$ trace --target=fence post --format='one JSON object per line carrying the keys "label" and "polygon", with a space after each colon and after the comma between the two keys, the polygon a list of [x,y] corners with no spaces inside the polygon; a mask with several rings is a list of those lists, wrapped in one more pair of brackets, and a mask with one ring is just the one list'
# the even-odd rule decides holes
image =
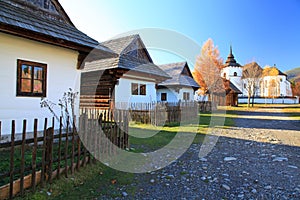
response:
{"label": "fence post", "polygon": [[71,165],[70,163],[71,171],[72,176],[74,173],[74,166],[73,168],[74,163],[75,149],[75,125],[74,120],[76,119],[73,119],[72,128],[72,147],[71,152],[72,150],[71,155]]}
{"label": "fence post", "polygon": [[[77,132],[76,130],[77,142],[77,165],[76,167],[78,171],[80,167],[81,148],[81,141],[78,133]],[[79,118],[79,129],[82,125],[82,122]],[[75,119],[77,118],[75,117],[74,117]]]}
{"label": "fence post", "polygon": [[60,171],[61,167],[60,168],[61,160],[61,150],[62,134],[62,116],[60,117],[59,128],[59,137],[58,152],[58,160],[57,175],[58,180],[60,177],[60,173],[61,169]]}
{"label": "fence post", "polygon": [[34,144],[32,154],[32,170],[31,183],[32,191],[35,192],[36,190],[36,163],[37,147],[37,131],[38,119],[34,119]]}
{"label": "fence post", "polygon": [[[82,134],[84,139],[83,140],[85,143],[85,145],[88,145],[87,137],[88,133],[88,118],[86,113],[86,109],[83,115],[84,127],[83,131],[85,132],[81,133]],[[84,156],[83,164],[81,165],[85,166],[86,165],[86,161],[87,151],[86,147],[84,147],[84,155],[83,158]]]}
{"label": "fence post", "polygon": [[65,176],[67,179],[68,175],[68,142],[69,126],[69,116],[67,119],[66,132],[65,147]]}
{"label": "fence post", "polygon": [[44,184],[45,176],[46,166],[46,152],[47,144],[46,146],[47,139],[46,141],[47,136],[46,135],[47,124],[48,122],[46,117],[44,123],[43,138],[43,146],[42,159],[42,163],[41,178],[41,184],[43,188]]}
{"label": "fence post", "polygon": [[9,195],[9,199],[13,199],[13,187],[14,171],[14,152],[15,140],[14,142],[15,138],[15,120],[12,120],[12,124],[11,137],[11,142],[10,159],[10,182]]}
{"label": "fence post", "polygon": [[21,156],[21,165],[20,182],[20,191],[22,197],[24,194],[24,176],[25,160],[25,150],[26,134],[26,120],[23,120],[23,126],[22,139]]}
{"label": "fence post", "polygon": [[51,182],[52,176],[52,155],[53,139],[53,127],[46,129],[46,152],[45,156],[46,162],[46,168],[45,172],[46,172],[48,178],[48,182],[52,183]]}

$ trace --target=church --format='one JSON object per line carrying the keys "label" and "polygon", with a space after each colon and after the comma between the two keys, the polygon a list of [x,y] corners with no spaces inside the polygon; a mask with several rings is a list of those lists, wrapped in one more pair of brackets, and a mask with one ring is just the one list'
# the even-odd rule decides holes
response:
{"label": "church", "polygon": [[255,62],[247,64],[244,66],[241,65],[236,61],[232,52],[232,47],[230,47],[230,52],[225,63],[224,67],[221,71],[221,75],[224,79],[228,80],[238,88],[241,92],[240,97],[248,97],[248,80],[243,77],[243,69],[246,67],[257,65],[259,70],[262,72],[262,76],[258,79],[259,81],[257,84],[258,86],[254,88],[255,97],[266,97],[270,98],[287,97],[292,97],[292,93],[291,84],[289,80],[287,80],[287,75],[282,72],[274,66],[275,67],[267,67],[263,69]]}

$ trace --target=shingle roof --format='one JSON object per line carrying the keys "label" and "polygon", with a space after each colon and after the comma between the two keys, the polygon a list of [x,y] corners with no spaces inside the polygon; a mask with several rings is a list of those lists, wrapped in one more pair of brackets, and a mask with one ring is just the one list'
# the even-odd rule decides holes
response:
{"label": "shingle roof", "polygon": [[234,93],[241,94],[243,93],[230,81],[229,86],[230,90],[234,92]]}
{"label": "shingle roof", "polygon": [[[102,44],[108,47],[117,53],[118,53],[118,56],[112,58],[96,60],[91,62],[86,62],[84,69],[84,72],[96,71],[99,70],[114,69],[118,68],[121,69],[130,70],[146,74],[151,75],[156,79],[163,79],[165,80],[171,78],[170,76],[156,65],[151,62],[147,60],[132,56],[127,54],[123,54],[124,50],[136,39],[141,37],[138,35],[131,35],[124,37],[115,39],[104,42]],[[150,59],[152,62],[151,58]]]}
{"label": "shingle roof", "polygon": [[170,78],[170,76],[162,70],[156,65],[150,62],[145,62],[147,61],[143,60],[130,56],[123,55],[123,56],[116,57],[112,58],[97,60],[98,61],[88,62],[86,63],[83,71],[86,72],[102,70],[111,69],[116,69],[116,68],[135,71],[138,72],[151,75],[160,77],[166,79]]}
{"label": "shingle roof", "polygon": [[[138,34],[134,34],[132,35],[131,35],[105,41],[101,43],[102,45],[107,47],[116,53],[120,55],[126,54],[127,53],[131,53],[129,52],[133,50],[129,48],[132,43],[137,41],[142,46],[137,48],[140,48],[146,49],[146,48],[142,40]],[[147,50],[145,50],[145,52],[147,55],[148,60],[153,63],[152,59]],[[140,50],[142,49],[138,49]]]}
{"label": "shingle roof", "polygon": [[230,46],[230,52],[225,63],[225,67],[232,66],[236,67],[240,67],[241,65],[238,63],[236,61],[232,52],[232,46]]}
{"label": "shingle roof", "polygon": [[159,67],[172,77],[172,79],[169,79],[159,84],[161,86],[187,86],[195,88],[199,88],[200,87],[196,82],[191,75],[191,73],[189,72],[190,75],[187,75],[182,73],[185,67],[189,68],[188,67],[187,62],[179,62],[177,63],[172,63],[163,65],[159,65]]}
{"label": "shingle roof", "polygon": [[15,28],[19,30],[24,30],[24,32],[29,32],[40,34],[48,37],[55,38],[59,40],[66,41],[87,47],[94,48],[96,47],[101,50],[108,52],[113,53],[111,50],[106,47],[101,45],[96,41],[77,29],[76,27],[62,21],[49,18],[30,11],[31,10],[24,9],[1,0],[0,3],[0,30],[5,31],[3,27],[8,26]]}
{"label": "shingle roof", "polygon": [[282,71],[278,69],[279,73],[278,75],[282,75],[286,76],[288,75],[282,72]]}
{"label": "shingle roof", "polygon": [[101,43],[103,45],[109,48],[115,52],[116,53],[120,55],[121,54],[123,54],[123,52],[135,39],[139,38],[139,35],[135,34],[133,35],[131,35],[114,39],[109,40]]}

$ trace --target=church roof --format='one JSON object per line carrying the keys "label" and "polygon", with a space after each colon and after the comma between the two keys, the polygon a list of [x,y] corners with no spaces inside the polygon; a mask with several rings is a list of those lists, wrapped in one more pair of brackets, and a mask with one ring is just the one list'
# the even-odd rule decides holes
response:
{"label": "church roof", "polygon": [[236,67],[240,67],[241,65],[238,63],[236,61],[232,52],[232,46],[230,46],[230,52],[225,63],[225,67],[232,66]]}

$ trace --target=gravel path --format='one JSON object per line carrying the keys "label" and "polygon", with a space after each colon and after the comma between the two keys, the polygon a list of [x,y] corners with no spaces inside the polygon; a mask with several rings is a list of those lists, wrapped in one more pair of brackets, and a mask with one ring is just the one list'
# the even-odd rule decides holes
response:
{"label": "gravel path", "polygon": [[[209,154],[203,158],[199,158],[198,155],[201,144],[193,144],[185,154],[169,166],[161,170],[145,174],[137,174],[135,183],[130,186],[124,186],[120,191],[123,195],[122,199],[300,199],[300,125],[299,121],[294,121],[286,120],[287,116],[277,111],[260,110],[252,113],[242,112],[238,114],[246,117],[234,119],[236,127],[219,131],[214,137],[219,136],[217,143]],[[126,194],[127,187],[135,187],[137,190],[134,195]]]}

